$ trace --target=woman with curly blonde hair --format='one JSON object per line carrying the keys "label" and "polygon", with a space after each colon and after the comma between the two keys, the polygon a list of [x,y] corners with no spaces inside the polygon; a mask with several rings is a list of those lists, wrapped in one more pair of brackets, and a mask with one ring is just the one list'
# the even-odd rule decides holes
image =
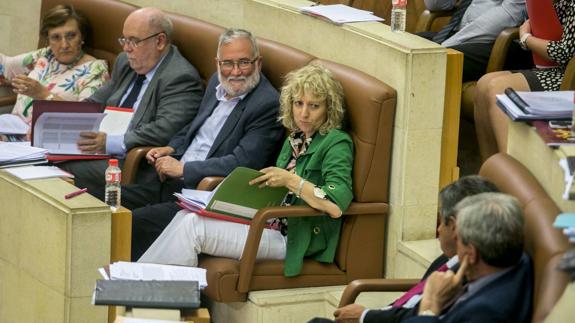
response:
{"label": "woman with curly blonde hair", "polygon": [[[288,74],[280,95],[281,113],[280,119],[289,131],[275,166],[260,170],[264,174],[249,182],[253,185],[288,188],[289,192],[285,200],[286,205],[306,205],[324,212],[324,216],[279,218],[274,221],[273,229],[264,229],[257,255],[257,259],[285,259],[284,275],[295,276],[300,273],[304,258],[309,257],[321,262],[333,262],[340,234],[342,215],[353,199],[351,174],[353,162],[353,144],[349,135],[340,129],[344,115],[344,100],[342,87],[329,70],[321,66],[309,65]],[[197,215],[182,209],[139,260],[143,262],[178,264],[196,266],[199,253],[240,259],[250,226],[233,222],[229,222]]]}

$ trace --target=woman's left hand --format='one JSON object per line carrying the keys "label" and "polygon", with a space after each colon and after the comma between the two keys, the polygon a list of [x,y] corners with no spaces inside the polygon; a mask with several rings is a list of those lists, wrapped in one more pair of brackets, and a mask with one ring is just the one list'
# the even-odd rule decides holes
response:
{"label": "woman's left hand", "polygon": [[43,99],[49,95],[48,90],[39,82],[27,76],[23,75],[16,75],[12,80],[11,84],[14,90],[14,92],[20,94],[28,96],[34,99]]}
{"label": "woman's left hand", "polygon": [[289,181],[297,175],[291,173],[284,169],[276,167],[268,167],[259,171],[265,174],[254,179],[249,182],[249,185],[260,184],[260,187],[266,186],[273,187],[287,187]]}

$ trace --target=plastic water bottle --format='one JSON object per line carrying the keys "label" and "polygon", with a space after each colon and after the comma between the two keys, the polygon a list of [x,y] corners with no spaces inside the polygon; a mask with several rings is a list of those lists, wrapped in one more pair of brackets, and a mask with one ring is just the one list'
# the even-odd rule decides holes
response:
{"label": "plastic water bottle", "polygon": [[391,23],[391,30],[394,32],[404,32],[406,25],[406,14],[407,0],[392,0]]}
{"label": "plastic water bottle", "polygon": [[105,188],[105,203],[111,207],[112,211],[116,211],[120,207],[121,203],[121,170],[118,166],[118,159],[110,159],[108,167],[105,172],[105,179],[106,183]]}

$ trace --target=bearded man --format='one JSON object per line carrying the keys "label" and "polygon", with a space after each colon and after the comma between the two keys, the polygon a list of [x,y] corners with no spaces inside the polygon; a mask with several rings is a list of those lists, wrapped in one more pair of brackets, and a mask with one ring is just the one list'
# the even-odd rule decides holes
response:
{"label": "bearded man", "polygon": [[238,166],[260,169],[272,163],[283,136],[283,128],[277,119],[279,110],[279,94],[261,72],[262,61],[255,37],[248,31],[237,29],[230,29],[220,35],[216,60],[218,71],[209,81],[197,115],[194,120],[175,135],[167,146],[155,148],[149,151],[146,158],[157,174],[156,183],[136,184],[123,186],[122,197],[122,205],[132,209],[132,260],[137,260],[160,234],[180,209],[175,202],[174,192],[179,192],[183,188],[195,189],[200,180],[207,176],[225,176]]}

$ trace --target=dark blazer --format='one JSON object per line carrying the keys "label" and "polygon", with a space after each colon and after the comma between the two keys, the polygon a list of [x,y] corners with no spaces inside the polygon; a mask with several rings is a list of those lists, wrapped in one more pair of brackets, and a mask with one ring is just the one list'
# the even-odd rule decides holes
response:
{"label": "dark blazer", "polygon": [[[137,146],[165,146],[174,135],[178,131],[192,120],[196,116],[203,93],[202,81],[196,69],[181,55],[176,46],[172,45],[156,71],[145,92],[124,136],[124,142],[127,150]],[[121,53],[116,60],[110,81],[91,96],[87,101],[97,102],[109,106],[118,106],[122,97],[135,77],[135,73],[129,65],[126,53]]]}
{"label": "dark blazer", "polygon": [[[393,308],[385,310],[369,310],[366,314],[363,321],[365,323],[390,322],[388,323],[400,322],[410,317],[416,316],[419,308],[419,304],[412,308]],[[449,260],[449,258],[443,255],[441,255],[432,262],[423,276],[421,280],[427,279],[428,276],[435,271]]]}
{"label": "dark blazer", "polygon": [[[284,129],[278,121],[279,105],[279,96],[277,91],[262,73],[261,79],[258,85],[236,105],[218,134],[205,160],[188,162],[184,166],[184,187],[194,189],[202,178],[209,176],[226,176],[236,167],[241,166],[259,169],[270,164],[281,146],[280,142],[283,137]],[[215,73],[210,79],[198,113],[195,119],[175,135],[168,145],[175,149],[174,157],[179,159],[186,151],[199,129],[217,106],[216,87],[219,83],[218,77]]]}
{"label": "dark blazer", "polygon": [[470,296],[469,298],[457,303],[440,317],[422,316],[416,316],[404,321],[409,323],[424,322],[447,322],[452,323],[475,322],[479,323],[490,322],[529,322],[531,317],[533,290],[533,268],[530,257],[523,253],[520,262],[509,271],[486,285],[476,293]]}

